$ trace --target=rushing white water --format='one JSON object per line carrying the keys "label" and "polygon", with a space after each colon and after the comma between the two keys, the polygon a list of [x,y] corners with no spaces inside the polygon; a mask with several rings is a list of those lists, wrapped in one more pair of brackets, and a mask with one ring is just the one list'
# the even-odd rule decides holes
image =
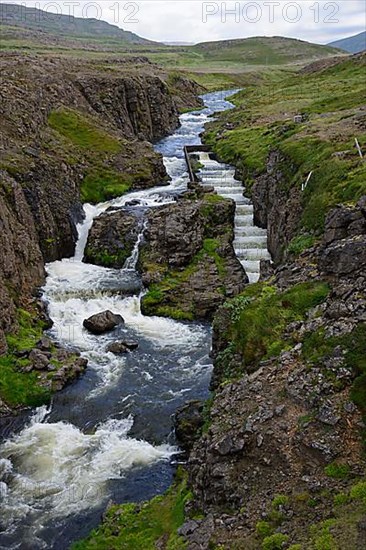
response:
{"label": "rushing white water", "polygon": [[244,268],[248,276],[250,283],[258,282],[260,274],[260,260],[265,259],[272,259],[267,249],[267,230],[254,226],[253,215],[253,206],[248,198],[243,196],[244,189],[240,181],[235,179],[235,170],[230,166],[219,163],[211,159],[209,153],[205,152],[198,153],[200,162],[203,165],[199,172],[199,176],[204,186],[213,186],[216,192],[225,198],[229,198],[234,200],[236,204],[234,233],[235,237],[233,245],[237,256]]}
{"label": "rushing white water", "polygon": [[[171,474],[161,466],[157,474],[142,485],[135,471],[143,472],[166,462],[177,450],[169,442],[170,416],[186,399],[206,396],[210,371],[210,328],[195,323],[187,324],[168,319],[143,316],[140,309],[140,282],[135,269],[142,232],[131,256],[122,270],[107,269],[82,262],[89,231],[95,217],[112,207],[117,208],[138,201],[138,207],[150,208],[175,201],[176,196],[187,188],[188,176],[183,155],[183,145],[200,143],[199,135],[212,112],[230,107],[221,94],[208,94],[205,99],[207,107],[200,112],[181,115],[181,126],[174,135],[163,140],[155,148],[163,154],[166,168],[172,179],[169,185],[132,193],[95,206],[85,204],[85,218],[78,228],[79,237],[74,257],[49,264],[44,294],[54,326],[49,333],[63,345],[79,350],[89,361],[87,372],[79,382],[55,396],[50,409],[40,408],[19,432],[0,445],[0,548],[15,549],[67,548],[70,541],[80,536],[80,524],[84,525],[82,534],[86,534],[88,526],[81,518],[89,518],[90,527],[94,526],[114,487],[118,500],[148,498],[169,484]],[[83,329],[83,320],[93,314],[107,309],[122,315],[126,323],[112,334],[94,336]],[[106,352],[106,345],[119,338],[136,339],[139,343],[138,351],[122,357]],[[125,480],[128,490],[123,487],[117,480]],[[160,481],[163,472],[165,481]]]}
{"label": "rushing white water", "polygon": [[[94,433],[86,434],[71,424],[63,422],[53,423],[44,422],[46,415],[42,419],[37,414],[21,433],[5,443],[2,448],[3,466],[9,475],[14,474],[3,514],[16,513],[19,519],[28,513],[33,506],[39,501],[47,502],[47,509],[45,513],[54,517],[67,515],[98,504],[109,480],[120,478],[126,470],[136,465],[146,465],[156,460],[169,458],[175,449],[167,445],[155,447],[144,441],[139,441],[127,436],[133,422],[133,418],[111,419],[98,426]],[[42,522],[48,519],[43,517]]]}

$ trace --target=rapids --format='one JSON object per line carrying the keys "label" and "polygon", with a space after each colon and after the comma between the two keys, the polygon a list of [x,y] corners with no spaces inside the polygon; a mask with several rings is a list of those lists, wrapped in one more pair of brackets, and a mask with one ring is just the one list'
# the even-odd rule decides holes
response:
{"label": "rapids", "polygon": [[[79,237],[74,257],[47,264],[48,277],[42,293],[54,325],[49,334],[64,346],[79,350],[89,361],[87,372],[79,381],[55,395],[49,408],[42,407],[17,419],[0,444],[0,549],[67,549],[72,541],[85,536],[93,528],[97,526],[108,501],[123,502],[145,500],[165,490],[172,480],[177,449],[172,431],[172,416],[177,408],[189,399],[206,399],[212,366],[209,356],[211,335],[210,326],[197,323],[183,323],[164,318],[144,317],[140,310],[141,283],[135,269],[140,238],[123,270],[106,269],[81,262],[88,234],[94,218],[111,207],[119,207],[137,198],[140,208],[150,208],[174,201],[176,196],[187,188],[188,179],[182,146],[200,144],[200,134],[212,113],[233,107],[225,98],[231,94],[227,92],[204,95],[205,109],[181,115],[181,127],[173,134],[156,145],[156,150],[162,153],[167,170],[172,179],[169,185],[132,193],[96,206],[84,204],[85,218],[78,228]],[[86,332],[82,326],[83,319],[106,309],[121,314],[126,323],[111,334],[95,336]],[[139,341],[139,349],[120,358],[104,350],[111,341],[127,338]],[[253,248],[262,246],[262,232],[253,241]]]}

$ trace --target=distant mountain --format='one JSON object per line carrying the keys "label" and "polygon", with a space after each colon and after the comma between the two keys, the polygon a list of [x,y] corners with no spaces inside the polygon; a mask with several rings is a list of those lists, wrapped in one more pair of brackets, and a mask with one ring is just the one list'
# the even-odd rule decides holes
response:
{"label": "distant mountain", "polygon": [[345,51],[352,53],[358,53],[366,50],[366,30],[356,35],[345,38],[337,41],[331,42],[328,46],[339,48]]}
{"label": "distant mountain", "polygon": [[242,63],[248,65],[267,65],[293,63],[300,63],[306,61],[310,61],[342,54],[341,50],[332,47],[319,45],[296,39],[291,38],[274,36],[275,37],[253,37],[242,39],[238,39],[201,43],[194,46],[190,49],[200,54],[207,60],[221,62],[231,62]]}
{"label": "distant mountain", "polygon": [[65,15],[51,13],[39,9],[26,7],[22,5],[14,4],[2,4],[0,6],[0,24],[9,27],[15,27],[23,29],[28,29],[62,37],[82,38],[107,39],[119,40],[126,43],[148,45],[154,43],[135,34],[101,20],[81,18]]}

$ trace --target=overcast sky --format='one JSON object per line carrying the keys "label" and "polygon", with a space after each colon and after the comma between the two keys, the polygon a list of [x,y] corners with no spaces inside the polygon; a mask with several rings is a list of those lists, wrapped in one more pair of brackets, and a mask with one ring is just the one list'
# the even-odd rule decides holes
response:
{"label": "overcast sky", "polygon": [[196,42],[264,35],[268,36],[279,35],[298,38],[318,43],[325,43],[361,32],[366,29],[366,0],[299,0],[295,1],[283,0],[232,1],[224,2],[188,0],[147,0],[125,1],[106,0],[92,1],[81,0],[43,1],[32,1],[6,0],[7,3],[21,3],[30,7],[36,6],[49,12],[72,14],[79,17],[97,17],[147,38],[158,41],[173,41]]}

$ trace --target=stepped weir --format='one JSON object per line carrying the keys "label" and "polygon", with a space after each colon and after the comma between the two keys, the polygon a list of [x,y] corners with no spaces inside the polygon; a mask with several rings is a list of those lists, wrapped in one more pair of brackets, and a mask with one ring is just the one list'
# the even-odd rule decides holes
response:
{"label": "stepped weir", "polygon": [[[236,205],[235,216],[234,239],[233,246],[236,254],[247,274],[250,283],[258,282],[260,274],[260,261],[272,259],[267,249],[267,231],[254,225],[253,214],[253,206],[249,198],[244,196],[245,189],[240,181],[235,178],[235,169],[230,165],[218,162],[207,146],[185,146],[184,151],[191,183],[198,183],[204,187],[213,187],[220,196],[234,200]],[[197,170],[193,166],[193,160],[197,163]]]}

